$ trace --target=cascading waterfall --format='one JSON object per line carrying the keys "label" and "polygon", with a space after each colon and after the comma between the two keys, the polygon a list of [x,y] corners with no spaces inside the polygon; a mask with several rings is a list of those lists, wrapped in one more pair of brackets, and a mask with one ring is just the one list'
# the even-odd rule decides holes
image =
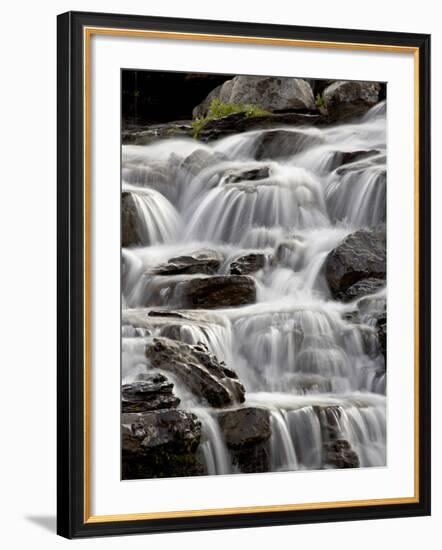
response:
{"label": "cascading waterfall", "polygon": [[[386,465],[386,385],[384,359],[373,336],[373,314],[379,300],[385,300],[385,288],[363,302],[362,323],[354,324],[350,314],[356,304],[333,301],[321,270],[328,253],[350,233],[385,222],[386,184],[385,103],[379,104],[357,122],[322,129],[292,128],[298,143],[290,154],[266,156],[262,146],[268,130],[246,132],[205,146],[191,139],[170,139],[149,146],[123,146],[123,190],[133,195],[143,246],[123,249],[123,380],[132,380],[149,366],[142,350],[150,337],[165,336],[191,344],[202,342],[220,359],[235,370],[246,389],[246,403],[270,411],[271,436],[270,447],[272,471],[327,468],[322,451],[331,436],[347,441],[358,454],[361,467]],[[266,262],[253,274],[257,287],[256,304],[191,312],[177,325],[159,321],[145,331],[137,327],[145,309],[178,310],[183,308],[182,291],[188,281],[209,276],[201,273],[158,275],[154,270],[169,259],[201,249],[217,250],[224,259],[216,274],[227,273],[232,260],[244,254],[264,253]],[[236,471],[212,409],[182,398],[186,391],[174,380],[183,404],[196,413],[202,424],[201,451],[209,474],[224,474]],[[198,150],[213,159],[191,171],[186,159]],[[343,150],[350,159],[342,166]]]}

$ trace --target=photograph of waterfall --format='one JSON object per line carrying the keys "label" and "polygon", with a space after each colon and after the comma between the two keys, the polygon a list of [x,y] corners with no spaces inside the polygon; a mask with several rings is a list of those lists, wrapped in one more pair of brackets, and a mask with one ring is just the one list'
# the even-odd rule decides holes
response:
{"label": "photograph of waterfall", "polygon": [[121,391],[121,464],[123,480],[189,476],[386,467],[386,349],[387,345],[386,268],[386,138],[387,84],[380,82],[287,77],[122,70],[121,87],[121,286],[122,290]]}

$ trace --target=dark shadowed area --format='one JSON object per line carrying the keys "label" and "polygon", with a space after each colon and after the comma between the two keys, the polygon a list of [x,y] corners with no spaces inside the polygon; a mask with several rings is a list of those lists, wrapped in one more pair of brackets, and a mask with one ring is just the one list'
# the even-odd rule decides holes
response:
{"label": "dark shadowed area", "polygon": [[210,91],[234,75],[225,75],[189,73],[144,71],[122,70],[122,116],[126,124],[143,124],[165,122],[173,120],[192,119],[192,109],[207,96]]}

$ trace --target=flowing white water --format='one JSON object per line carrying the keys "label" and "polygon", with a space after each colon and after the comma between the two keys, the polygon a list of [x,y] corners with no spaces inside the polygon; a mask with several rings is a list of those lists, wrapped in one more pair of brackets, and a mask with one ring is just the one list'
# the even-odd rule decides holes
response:
{"label": "flowing white water", "polygon": [[[361,466],[383,466],[386,460],[386,378],[383,358],[374,335],[374,313],[385,298],[385,288],[360,306],[362,324],[352,323],[350,313],[356,309],[357,303],[343,304],[332,300],[321,269],[328,253],[351,232],[386,222],[385,105],[380,103],[358,122],[327,128],[290,129],[298,135],[298,144],[291,154],[271,160],[256,160],[265,131],[255,131],[229,137],[207,146],[192,140],[166,140],[151,146],[123,146],[123,190],[132,193],[145,246],[123,249],[123,320],[123,380],[132,380],[149,367],[142,351],[147,339],[159,334],[190,343],[204,342],[216,356],[237,372],[247,391],[245,406],[254,405],[269,409],[272,432],[270,446],[272,471],[323,468],[324,425],[334,413],[335,431],[357,451]],[[203,249],[217,250],[224,259],[217,273],[228,274],[231,259],[254,251],[267,255],[265,265],[254,274],[257,286],[257,303],[248,306],[196,312],[179,321],[145,321],[144,308],[182,309],[182,283],[200,275],[154,275],[154,269],[171,258]],[[193,409],[202,421],[203,440],[201,448],[209,474],[234,473],[214,412],[184,398],[181,406]],[[201,151],[207,161],[189,166],[189,155]],[[247,171],[261,171],[255,179],[240,174]],[[185,393],[175,380],[180,398]]]}
{"label": "flowing white water", "polygon": [[196,414],[200,420],[202,425],[202,451],[207,467],[207,472],[209,475],[233,473],[232,461],[223,439],[219,425],[215,417],[207,409],[199,408],[195,408],[191,410]]}

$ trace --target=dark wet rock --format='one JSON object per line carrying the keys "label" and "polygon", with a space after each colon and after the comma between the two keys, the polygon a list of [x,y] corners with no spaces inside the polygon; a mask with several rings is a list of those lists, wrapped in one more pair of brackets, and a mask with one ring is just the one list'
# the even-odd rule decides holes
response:
{"label": "dark wet rock", "polygon": [[187,317],[181,313],[182,312],[171,310],[150,310],[147,314],[147,316],[152,317],[170,317],[184,319]]}
{"label": "dark wet rock", "polygon": [[254,445],[260,442],[267,441],[270,437],[271,433],[270,422],[270,410],[252,407],[246,407],[232,410],[224,411],[218,414],[218,420],[225,439],[226,445],[231,449],[239,449],[245,446]]}
{"label": "dark wet rock", "polygon": [[131,479],[169,477],[200,475],[204,474],[204,470],[197,456],[197,451],[201,437],[201,424],[196,415],[186,411],[173,409],[169,410],[140,413],[122,413],[122,479]]}
{"label": "dark wet rock", "polygon": [[217,359],[215,355],[211,353],[205,344],[201,343],[192,345],[162,337],[153,339],[153,343],[146,347],[146,355],[152,366],[162,371],[169,372],[175,376],[198,398],[202,401],[206,401],[213,407],[222,407],[244,402],[245,389],[239,381],[235,372]]}
{"label": "dark wet rock", "polygon": [[178,284],[175,292],[179,294],[183,302],[184,307],[206,309],[232,307],[255,303],[256,299],[256,285],[252,277],[241,275],[231,275],[227,276],[218,276],[202,278],[193,278]]}
{"label": "dark wet rock", "polygon": [[142,238],[138,226],[138,215],[132,194],[128,192],[123,192],[121,199],[121,212],[122,234],[122,247],[127,247],[141,245],[142,243]]}
{"label": "dark wet rock", "polygon": [[274,112],[281,111],[310,110],[316,110],[313,93],[310,84],[304,79],[285,77],[253,76],[239,75],[225,82],[210,92],[204,101],[193,110],[194,119],[207,116],[211,102],[215,99],[219,99],[223,103],[232,103],[250,105],[257,105],[266,110]]}
{"label": "dark wet rock", "polygon": [[163,375],[159,373],[151,374],[144,374],[142,380],[129,384],[122,385],[122,412],[126,413],[145,412],[153,410],[175,408],[180,404],[180,399],[174,395],[173,390],[174,385]]}
{"label": "dark wet rock", "polygon": [[341,299],[344,301],[351,301],[358,298],[375,293],[385,286],[385,280],[377,278],[368,278],[366,279],[362,279],[346,289]]}
{"label": "dark wet rock", "polygon": [[266,260],[266,255],[262,253],[250,253],[245,255],[237,257],[235,260],[230,263],[230,274],[235,275],[245,275],[253,273],[261,269],[265,266]]}
{"label": "dark wet rock", "polygon": [[381,351],[386,361],[387,339],[387,319],[386,312],[378,317],[376,321],[376,326],[379,345]]}
{"label": "dark wet rock", "polygon": [[268,410],[251,407],[227,411],[218,414],[218,419],[221,430],[224,436],[225,442],[232,455],[233,464],[237,466],[241,472],[246,473],[267,472],[270,468],[270,456],[268,443],[271,435],[270,415]]}
{"label": "dark wet rock", "polygon": [[260,133],[255,142],[255,146],[254,159],[261,160],[271,159],[269,160],[279,159],[295,155],[305,149],[321,143],[323,139],[318,135],[313,135],[301,131],[280,129]]}
{"label": "dark wet rock", "polygon": [[351,468],[357,468],[361,465],[357,454],[353,449],[348,441],[344,439],[338,439],[330,443],[326,444],[324,461],[326,465],[331,465],[338,469]]}
{"label": "dark wet rock", "polygon": [[231,171],[224,179],[224,184],[238,183],[250,181],[256,181],[268,178],[270,173],[270,168],[267,166],[261,166],[257,168],[240,170]]}
{"label": "dark wet rock", "polygon": [[142,126],[127,128],[122,131],[122,144],[141,145],[147,145],[155,142],[159,140],[184,137],[190,137],[192,134],[192,127],[190,121],[179,121],[167,123]]}
{"label": "dark wet rock", "polygon": [[322,95],[325,109],[330,120],[341,121],[361,115],[365,113],[379,101],[379,94],[381,87],[379,83],[375,82],[349,81],[336,81],[325,88]]}
{"label": "dark wet rock", "polygon": [[[325,264],[325,274],[331,292],[334,298],[346,300],[351,299],[345,296],[348,289],[363,279],[380,279],[385,282],[386,274],[386,242],[385,233],[381,231],[360,230],[346,237],[343,242],[328,254]],[[361,282],[360,288],[364,287]]]}
{"label": "dark wet rock", "polygon": [[362,161],[381,154],[381,151],[377,149],[373,149],[369,150],[343,151],[336,151],[333,156],[333,160],[332,164],[333,168],[337,168],[346,165]]}
{"label": "dark wet rock", "polygon": [[380,154],[379,150],[374,149],[372,150],[361,150],[348,152],[344,152],[340,153],[340,164],[342,165],[357,162],[363,160],[372,156]]}
{"label": "dark wet rock", "polygon": [[223,260],[223,256],[216,251],[207,249],[193,252],[189,254],[169,259],[168,262],[157,267],[152,271],[157,275],[197,274],[198,273],[210,275],[216,273]]}
{"label": "dark wet rock", "polygon": [[215,325],[220,325],[224,326],[224,322],[223,317],[219,316],[216,311],[207,311],[195,309],[180,310],[156,308],[154,309],[145,309],[123,310],[122,315],[122,324],[134,327],[151,330],[152,331],[165,324],[176,323],[189,326],[192,325],[199,327],[203,327]]}
{"label": "dark wet rock", "polygon": [[276,113],[260,116],[248,116],[244,113],[236,113],[217,119],[209,120],[199,132],[198,137],[200,141],[207,142],[231,135],[254,130],[260,130],[276,128],[283,126],[319,126],[328,124],[328,118],[318,114],[284,113]]}

